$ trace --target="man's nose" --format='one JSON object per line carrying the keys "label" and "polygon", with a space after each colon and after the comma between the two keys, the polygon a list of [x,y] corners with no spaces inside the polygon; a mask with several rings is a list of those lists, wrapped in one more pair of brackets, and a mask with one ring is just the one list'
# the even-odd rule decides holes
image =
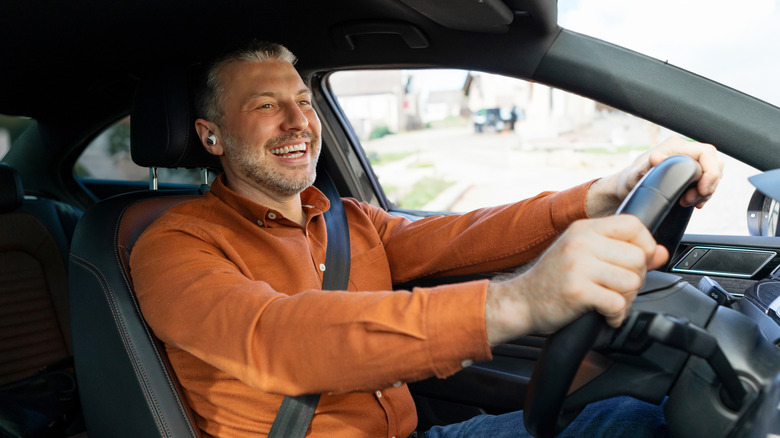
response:
{"label": "man's nose", "polygon": [[282,129],[286,130],[304,130],[308,125],[308,119],[297,103],[291,103],[285,106],[285,116]]}

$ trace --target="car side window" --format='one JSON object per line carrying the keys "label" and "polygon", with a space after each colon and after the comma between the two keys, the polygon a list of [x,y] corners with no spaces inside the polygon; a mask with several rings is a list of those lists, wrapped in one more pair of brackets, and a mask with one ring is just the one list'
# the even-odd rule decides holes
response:
{"label": "car side window", "polygon": [[0,159],[2,159],[10,149],[11,145],[34,120],[27,117],[6,115],[0,114]]}
{"label": "car side window", "polygon": [[[127,116],[111,125],[93,139],[78,159],[74,167],[74,175],[78,178],[88,180],[130,181],[148,181],[149,175],[149,169],[136,165],[132,160],[130,150],[130,117]],[[159,178],[161,182],[200,185],[200,180],[199,170],[195,169],[159,169]]]}
{"label": "car side window", "polygon": [[[680,135],[665,128],[586,98],[536,83],[482,72],[451,70],[367,70],[337,72],[330,75],[329,86],[354,130],[388,200],[399,209],[441,212],[459,212],[521,200],[547,190],[560,190],[620,171],[638,156],[669,137]],[[753,190],[746,177],[760,172],[724,155],[729,180],[705,208],[695,213],[688,228],[688,233],[747,235],[746,208]]]}

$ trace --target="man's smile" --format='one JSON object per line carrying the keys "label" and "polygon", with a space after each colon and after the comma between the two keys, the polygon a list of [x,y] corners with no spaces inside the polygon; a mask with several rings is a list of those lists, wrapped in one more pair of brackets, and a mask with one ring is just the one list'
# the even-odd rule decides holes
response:
{"label": "man's smile", "polygon": [[306,142],[302,143],[280,147],[271,149],[270,152],[276,156],[281,158],[292,159],[299,158],[305,155],[308,150]]}

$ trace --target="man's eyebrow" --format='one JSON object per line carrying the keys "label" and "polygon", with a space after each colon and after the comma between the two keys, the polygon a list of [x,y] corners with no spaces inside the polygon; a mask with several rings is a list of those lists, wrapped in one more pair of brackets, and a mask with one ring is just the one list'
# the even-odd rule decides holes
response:
{"label": "man's eyebrow", "polygon": [[276,95],[277,94],[271,91],[266,91],[264,92],[255,92],[246,97],[245,102],[249,102],[255,99],[263,97],[275,97]]}
{"label": "man's eyebrow", "polygon": [[[264,91],[262,92],[255,92],[251,94],[246,98],[244,102],[246,104],[258,98],[265,97],[277,97],[277,93],[270,91]],[[295,94],[296,96],[302,94],[311,94],[309,87],[305,87],[298,90]]]}

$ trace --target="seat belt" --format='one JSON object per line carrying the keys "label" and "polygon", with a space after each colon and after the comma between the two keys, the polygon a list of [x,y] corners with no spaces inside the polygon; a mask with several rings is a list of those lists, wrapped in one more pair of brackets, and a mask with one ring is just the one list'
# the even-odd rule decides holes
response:
{"label": "seat belt", "polygon": [[[349,233],[346,215],[337,188],[327,172],[322,169],[318,174],[315,184],[326,196],[330,202],[330,209],[323,214],[326,225],[327,234],[326,269],[323,275],[323,290],[347,290],[350,268],[350,248]],[[321,394],[306,394],[298,396],[285,396],[268,435],[269,438],[304,438],[312,419]]]}

